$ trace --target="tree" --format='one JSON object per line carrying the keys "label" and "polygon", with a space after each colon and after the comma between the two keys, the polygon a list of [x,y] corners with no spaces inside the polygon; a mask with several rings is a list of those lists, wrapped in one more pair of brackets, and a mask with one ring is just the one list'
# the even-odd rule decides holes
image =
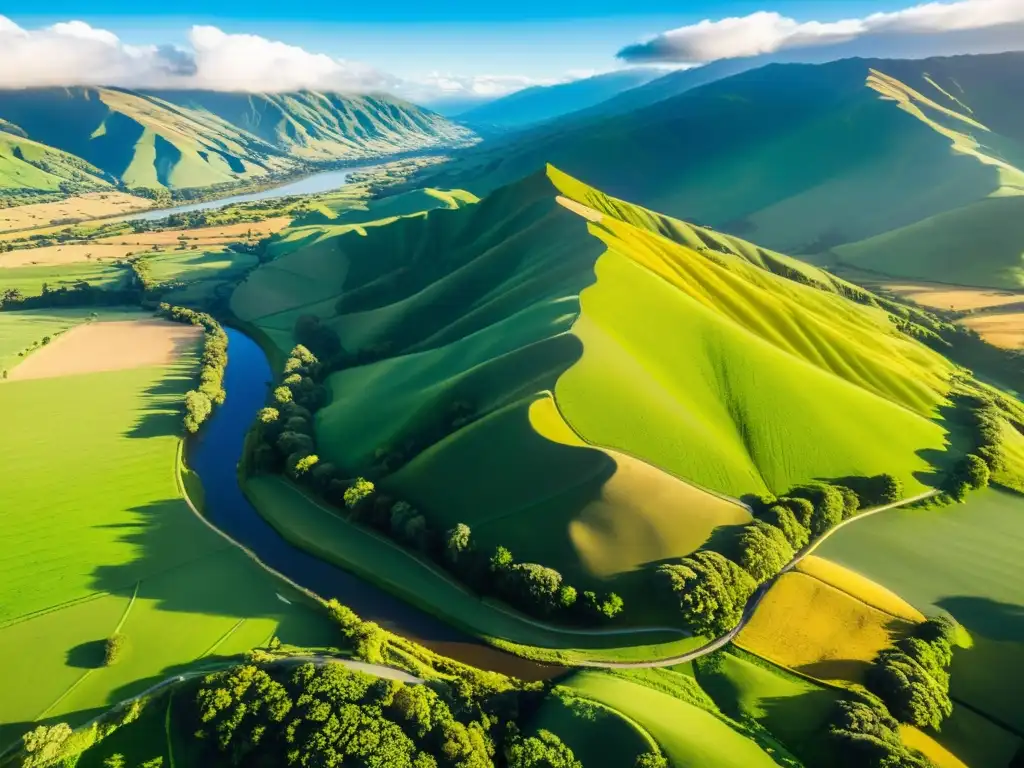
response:
{"label": "tree", "polygon": [[812,502],[806,499],[797,497],[789,496],[791,497],[779,497],[778,504],[790,510],[799,524],[810,532],[811,527],[811,523],[814,513],[814,506]]}
{"label": "tree", "polygon": [[463,523],[459,523],[453,528],[448,530],[445,535],[444,554],[445,559],[451,566],[458,566],[460,561],[464,554],[470,551],[472,547],[471,530],[469,526]]}
{"label": "tree", "polygon": [[958,464],[954,472],[957,477],[974,489],[980,489],[988,486],[990,479],[990,470],[988,466],[979,456],[972,454],[967,454]]}
{"label": "tree", "polygon": [[948,695],[948,677],[944,680],[934,678],[922,664],[899,648],[891,648],[882,650],[865,675],[865,687],[880,697],[894,717],[901,721],[921,727],[931,727],[938,730],[943,720],[952,713],[952,704]]}
{"label": "tree", "polygon": [[663,755],[652,752],[640,754],[637,758],[634,768],[669,768],[668,760]]}
{"label": "tree", "polygon": [[514,562],[512,554],[508,549],[502,546],[498,546],[489,561],[490,571],[498,577],[500,582],[501,577],[508,572]]}
{"label": "tree", "polygon": [[374,484],[370,481],[361,477],[356,479],[352,485],[345,492],[343,498],[345,506],[349,509],[354,509],[364,501],[368,499],[374,494],[375,488]]}
{"label": "tree", "polygon": [[123,654],[127,644],[127,639],[122,633],[116,633],[106,639],[105,643],[104,666],[110,666],[117,662]]}
{"label": "tree", "polygon": [[315,448],[312,438],[308,435],[296,432],[288,431],[284,431],[277,438],[276,444],[281,453],[288,455],[295,453],[310,454]]}
{"label": "tree", "polygon": [[207,419],[212,411],[212,400],[205,394],[195,390],[187,392],[184,399],[186,412],[184,419],[184,425],[187,431],[191,433],[197,432],[202,423]]}
{"label": "tree", "polygon": [[782,530],[761,520],[757,520],[743,527],[738,541],[739,563],[748,574],[760,585],[781,571],[784,566],[793,558],[794,553]]}
{"label": "tree", "polygon": [[775,504],[769,508],[763,514],[764,521],[780,530],[794,551],[798,551],[807,545],[809,541],[809,530],[800,524],[796,517],[790,509],[780,504]]}
{"label": "tree", "polygon": [[65,723],[58,723],[52,726],[41,725],[23,735],[22,740],[26,756],[22,763],[22,768],[39,768],[50,764],[59,758],[64,747],[73,734],[71,727]]}
{"label": "tree", "polygon": [[833,753],[839,760],[842,768],[934,768],[933,763],[918,753],[912,752],[903,745],[899,729],[899,723],[875,700],[869,701],[842,699],[837,702],[828,727],[828,737],[833,745]]}
{"label": "tree", "polygon": [[505,751],[508,768],[583,768],[582,763],[576,759],[573,751],[553,733],[540,728],[536,736],[526,737],[516,736],[511,739]]}
{"label": "tree", "polygon": [[246,665],[203,677],[196,699],[199,719],[206,725],[197,735],[202,738],[213,737],[221,751],[228,752],[236,764],[258,748],[267,732],[267,723],[282,724],[294,705],[286,689],[265,671],[255,666]]}
{"label": "tree", "polygon": [[292,392],[287,386],[280,386],[274,389],[273,394],[274,401],[280,404],[292,402],[293,398]]}
{"label": "tree", "polygon": [[278,421],[280,416],[278,409],[270,407],[265,407],[258,412],[257,417],[261,424],[270,424]]}
{"label": "tree", "polygon": [[319,457],[313,454],[303,455],[296,453],[289,458],[288,464],[290,472],[294,478],[299,479],[304,477],[319,461]]}
{"label": "tree", "polygon": [[838,488],[826,483],[814,483],[795,488],[790,492],[793,496],[802,497],[812,502],[814,510],[809,527],[814,538],[819,537],[843,521],[845,510],[845,501],[843,495]]}
{"label": "tree", "polygon": [[840,485],[835,487],[842,494],[844,505],[844,510],[843,515],[844,519],[851,519],[860,509],[860,499],[857,493],[852,488]]}
{"label": "tree", "polygon": [[534,609],[543,614],[550,613],[558,605],[558,596],[562,581],[562,576],[557,570],[534,563],[515,563],[508,568],[505,583],[506,594],[524,607]]}
{"label": "tree", "polygon": [[124,755],[120,753],[114,753],[106,758],[103,762],[103,768],[126,768],[127,764]]}
{"label": "tree", "polygon": [[683,616],[695,631],[703,634],[716,635],[725,634],[739,623],[746,603],[756,587],[755,582],[740,566],[715,551],[699,550],[692,555],[682,559],[678,565],[665,565],[657,569],[662,581],[679,602]]}
{"label": "tree", "polygon": [[561,609],[569,609],[573,607],[577,600],[577,591],[573,586],[566,585],[560,589],[558,597],[558,604]]}

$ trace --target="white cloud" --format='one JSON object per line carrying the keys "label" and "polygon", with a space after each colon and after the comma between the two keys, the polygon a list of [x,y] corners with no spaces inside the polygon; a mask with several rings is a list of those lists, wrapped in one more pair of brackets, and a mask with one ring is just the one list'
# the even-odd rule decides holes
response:
{"label": "white cloud", "polygon": [[561,82],[564,78],[541,79],[510,75],[458,75],[434,72],[419,78],[403,79],[359,62],[308,51],[300,47],[254,35],[227,33],[213,26],[193,26],[189,32],[189,48],[161,45],[135,46],[126,44],[113,33],[79,21],[62,22],[45,28],[27,30],[0,14],[0,88],[107,85],[134,88],[173,88],[263,92],[277,92],[303,89],[354,92],[390,91],[411,100],[426,101],[452,97],[493,98],[533,85]]}
{"label": "white cloud", "polygon": [[890,36],[931,35],[979,30],[993,30],[1024,22],[1024,0],[958,0],[954,2],[929,2],[893,12],[871,14],[865,17],[831,22],[801,22],[774,12],[760,11],[747,16],[710,20],[668,31],[619,51],[619,57],[630,62],[657,61],[664,62],[701,63],[721,59],[754,56],[792,49],[835,45],[855,41]]}

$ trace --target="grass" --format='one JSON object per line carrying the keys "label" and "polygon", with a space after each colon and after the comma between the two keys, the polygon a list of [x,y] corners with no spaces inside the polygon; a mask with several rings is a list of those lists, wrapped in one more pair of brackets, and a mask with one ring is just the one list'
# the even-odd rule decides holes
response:
{"label": "grass", "polygon": [[100,192],[90,192],[59,201],[21,205],[0,210],[0,231],[14,231],[51,225],[55,222],[103,217],[144,209],[152,207],[152,201],[125,193],[111,190]]}
{"label": "grass", "polygon": [[1018,586],[1024,578],[1024,563],[1018,555],[1024,545],[1019,522],[1024,506],[1024,497],[992,489],[973,493],[965,504],[932,510],[895,509],[844,528],[821,547],[817,554],[861,573],[898,594],[925,613],[948,612],[972,635],[973,647],[956,651],[951,672],[952,697],[1024,733],[1024,715],[1016,705],[1017,693],[1024,682],[1021,672],[1024,667],[1024,603]]}
{"label": "grass", "polygon": [[[7,684],[0,700],[0,744],[6,745],[39,718],[81,722],[94,712],[139,691],[202,658],[222,658],[261,644],[276,632],[286,641],[312,645],[329,643],[333,633],[327,622],[287,588],[210,530],[187,507],[176,482],[180,396],[191,383],[196,359],[190,355],[175,365],[0,384],[0,407],[7,416],[7,428],[20,439],[5,441],[0,453],[5,469],[3,525],[10,555],[0,561],[0,574],[7,597],[0,607],[0,676]],[[129,647],[116,665],[102,668],[103,642],[120,623]],[[278,592],[290,595],[291,606],[277,599]],[[44,423],[61,429],[41,429]]]}
{"label": "grass", "polygon": [[542,728],[553,732],[572,750],[577,759],[585,766],[615,765],[620,766],[632,766],[640,754],[657,751],[657,744],[641,726],[610,706],[577,696],[570,690],[558,689],[547,695],[525,730],[532,735]]}
{"label": "grass", "polygon": [[[116,265],[87,262],[83,264],[26,266],[6,268],[0,267],[0,290],[17,289],[26,297],[41,295],[44,284],[53,289],[71,286],[75,283],[83,281],[93,286],[110,289],[119,288],[125,285],[131,273],[126,267]],[[0,257],[0,266],[4,261]]]}
{"label": "grass", "polygon": [[787,673],[772,665],[745,654],[719,652],[713,657],[694,663],[696,679],[724,714],[736,720],[753,719],[779,739],[808,765],[829,765],[835,758],[824,736],[824,729],[839,695],[837,691]]}
{"label": "grass", "polygon": [[[784,574],[772,587],[736,640],[738,646],[782,666],[823,681],[844,685],[862,684],[865,671],[878,652],[911,633],[916,622],[924,618],[908,605],[898,603],[894,595],[879,594],[879,589],[865,584],[856,574],[845,573],[833,565],[828,570],[812,567],[810,573],[795,571]],[[893,614],[883,608],[900,609]]]}
{"label": "grass", "polygon": [[622,677],[600,672],[576,672],[562,682],[564,686],[580,696],[606,705],[639,724],[654,738],[672,766],[698,765],[713,768],[732,766],[747,768],[776,765],[775,761],[753,741],[712,714],[671,695]]}
{"label": "grass", "polygon": [[436,566],[426,563],[381,537],[348,522],[325,507],[321,507],[288,483],[276,477],[252,477],[246,483],[246,493],[261,515],[289,542],[329,562],[343,567],[464,629],[491,641],[499,639],[505,642],[502,647],[538,660],[569,663],[575,660],[600,660],[623,661],[651,658],[668,658],[685,652],[702,644],[702,638],[680,638],[674,633],[630,633],[605,636],[569,630],[556,631],[539,625],[481,599],[458,584]]}

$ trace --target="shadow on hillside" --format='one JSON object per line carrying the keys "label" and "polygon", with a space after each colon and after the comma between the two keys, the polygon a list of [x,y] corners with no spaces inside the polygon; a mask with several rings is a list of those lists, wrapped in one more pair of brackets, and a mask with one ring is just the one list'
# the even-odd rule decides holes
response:
{"label": "shadow on hillside", "polygon": [[935,604],[951,614],[972,633],[976,633],[991,640],[1013,642],[1024,642],[1024,605],[1011,604],[974,596],[955,596],[939,599]]}
{"label": "shadow on hillside", "polygon": [[105,652],[105,639],[97,639],[82,643],[68,650],[66,656],[66,665],[72,667],[82,669],[97,669],[104,666]]}
{"label": "shadow on hillside", "polygon": [[143,407],[139,412],[136,422],[126,434],[128,438],[148,438],[180,434],[182,430],[181,421],[183,417],[183,399],[185,392],[197,385],[198,360],[187,354],[184,359],[166,367],[165,373],[146,390],[142,396]]}
{"label": "shadow on hillside", "polygon": [[815,662],[794,667],[795,671],[814,678],[824,680],[861,680],[866,670],[870,667],[870,663],[862,660],[850,659],[832,659]]}
{"label": "shadow on hillside", "polygon": [[959,397],[953,397],[951,404],[939,406],[937,416],[931,420],[945,431],[944,438],[945,444],[942,450],[927,448],[915,452],[919,457],[931,465],[931,470],[914,472],[914,477],[924,485],[939,489],[944,483],[946,474],[960,457],[974,448],[974,440],[967,410],[969,405]]}

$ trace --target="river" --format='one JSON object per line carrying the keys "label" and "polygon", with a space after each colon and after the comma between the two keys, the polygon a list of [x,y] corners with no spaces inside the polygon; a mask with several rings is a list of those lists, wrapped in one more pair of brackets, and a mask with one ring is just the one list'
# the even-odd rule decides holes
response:
{"label": "river", "polygon": [[204,491],[204,514],[214,525],[251,550],[266,564],[325,599],[335,598],[355,611],[364,619],[374,621],[391,631],[416,641],[444,655],[477,667],[501,672],[527,680],[549,679],[563,670],[557,667],[540,665],[490,647],[351,574],[310,555],[286,542],[259,514],[244,495],[238,482],[237,467],[247,431],[265,402],[272,377],[269,362],[258,344],[240,331],[228,327],[229,353],[224,382],[228,397],[189,445],[188,464],[201,478]]}
{"label": "river", "polygon": [[173,214],[220,208],[232,204],[299,195],[315,194],[334,190],[345,184],[349,176],[355,172],[365,170],[375,166],[368,165],[315,173],[285,184],[256,192],[183,205],[172,208],[153,210],[125,216],[125,220],[158,220]]}

